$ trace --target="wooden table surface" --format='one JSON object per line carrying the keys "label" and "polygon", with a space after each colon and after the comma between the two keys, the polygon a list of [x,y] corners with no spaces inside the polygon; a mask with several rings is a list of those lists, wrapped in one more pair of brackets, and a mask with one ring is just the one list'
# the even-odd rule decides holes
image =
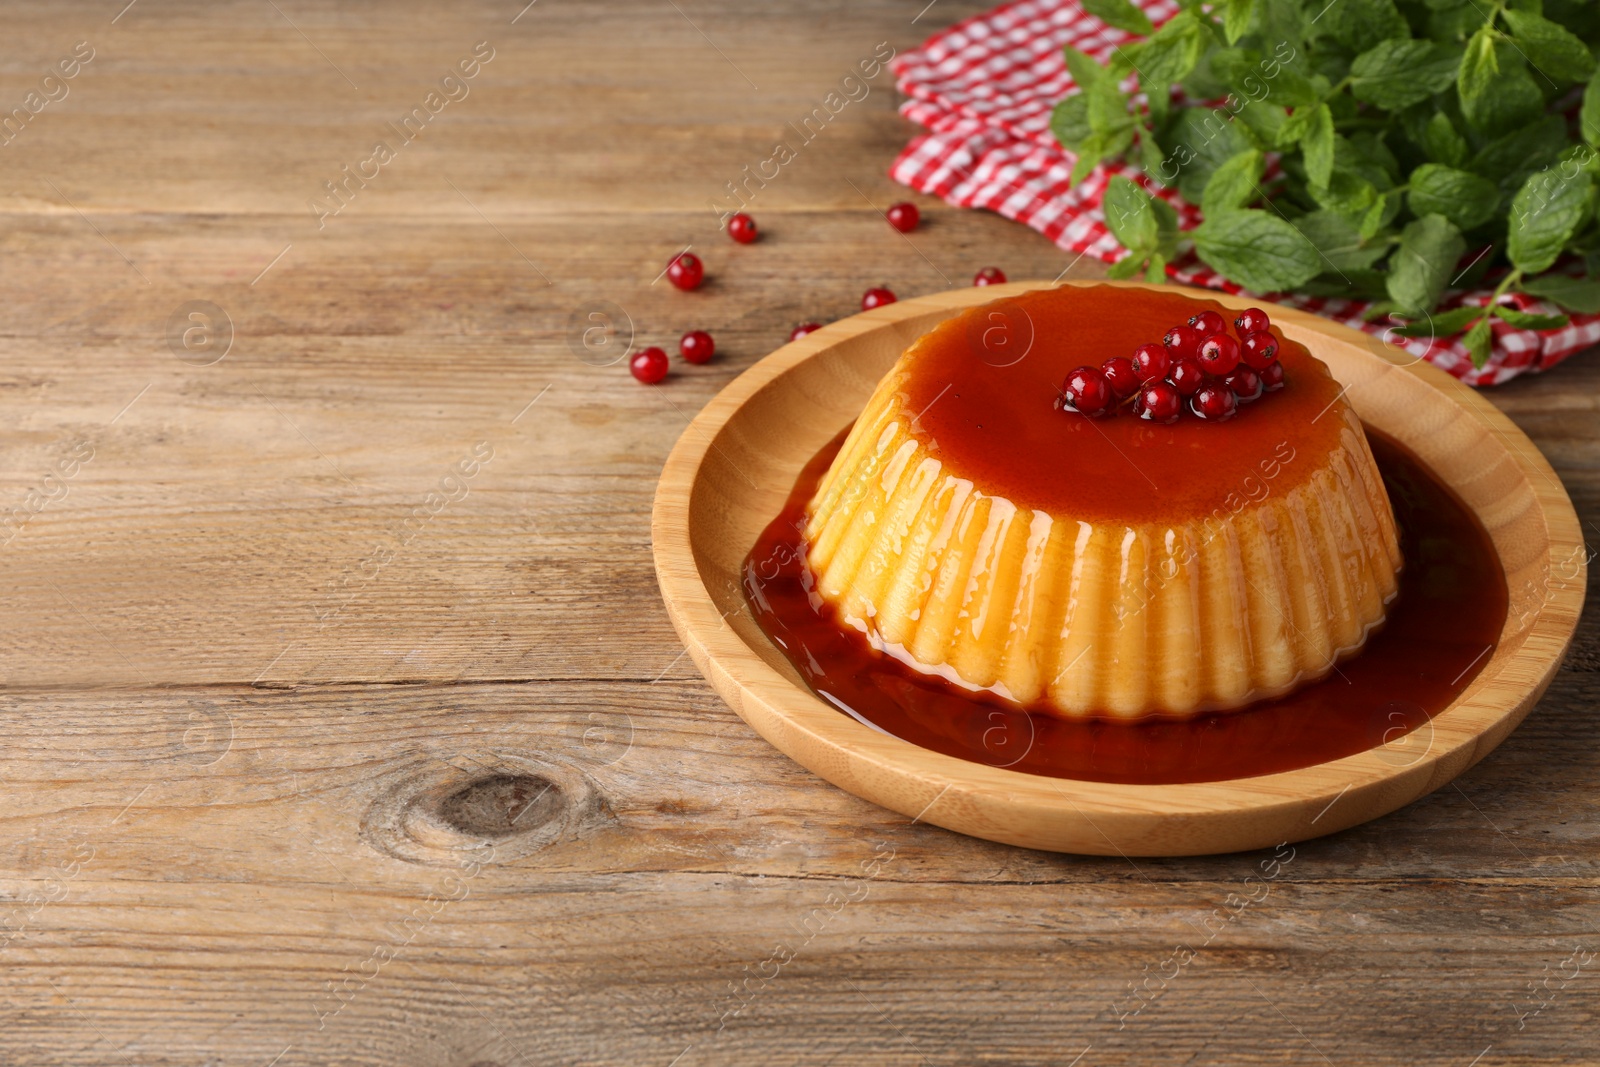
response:
{"label": "wooden table surface", "polygon": [[[845,316],[872,283],[913,295],[962,285],[988,263],[1016,278],[1059,276],[1072,259],[1020,225],[906,195],[884,173],[911,130],[883,73],[754,195],[763,241],[733,246],[709,205],[882,45],[902,50],[974,9],[955,0],[746,7],[722,0],[314,4],[299,0],[29,2],[7,4],[0,114],[23,108],[2,136],[0,579],[6,601],[0,692],[0,1061],[6,1064],[299,1065],[1192,1063],[1477,1064],[1594,1062],[1600,1008],[1600,619],[1591,611],[1550,694],[1507,744],[1455,784],[1383,820],[1295,848],[1263,896],[1246,880],[1272,853],[1140,862],[1035,853],[964,838],[875,808],[818,780],[769,748],[712,695],[674,639],[652,577],[648,524],[655,476],[687,417],[803,320]],[[1490,394],[1542,447],[1600,540],[1600,360],[1592,354]],[[709,328],[719,357],[647,389],[580,343],[589,312],[620,308],[642,345]],[[687,296],[654,279],[671,253],[692,244],[708,261],[708,284]],[[878,215],[893,198],[916,198],[929,221],[903,240]]]}

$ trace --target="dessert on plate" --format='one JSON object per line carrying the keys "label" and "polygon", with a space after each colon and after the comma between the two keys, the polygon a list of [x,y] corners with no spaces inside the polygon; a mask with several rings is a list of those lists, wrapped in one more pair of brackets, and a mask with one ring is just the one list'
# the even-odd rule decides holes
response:
{"label": "dessert on plate", "polygon": [[1241,313],[1175,292],[1107,286],[1071,286],[1035,291],[958,313],[910,345],[878,386],[806,507],[805,552],[814,596],[879,649],[919,672],[1072,719],[1188,718],[1280,696],[1326,675],[1382,624],[1398,586],[1401,557],[1393,513],[1363,430],[1325,366],[1255,309]]}

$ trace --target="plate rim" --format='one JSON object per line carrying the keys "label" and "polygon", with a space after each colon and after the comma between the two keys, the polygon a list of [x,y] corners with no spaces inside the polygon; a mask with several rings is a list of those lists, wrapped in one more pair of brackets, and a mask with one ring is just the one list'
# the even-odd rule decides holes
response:
{"label": "plate rim", "polygon": [[[1527,482],[1550,537],[1545,561],[1552,564],[1560,548],[1581,546],[1581,528],[1569,496],[1546,459],[1511,420],[1469,386],[1422,360],[1397,363],[1373,337],[1306,311],[1207,289],[1095,279],[1052,282],[1036,280],[930,294],[855,314],[778,348],[733,379],[692,418],[664,463],[652,510],[652,549],[657,577],[671,620],[697,666],[738,715],[778,750],[843,789],[905,814],[990,840],[1075,852],[1177,854],[1183,850],[1142,851],[1136,824],[1157,817],[1277,816],[1268,822],[1304,824],[1297,840],[1333,832],[1396,809],[1445,784],[1493,750],[1526,715],[1551,682],[1573,637],[1584,598],[1586,561],[1572,581],[1545,596],[1518,647],[1502,658],[1499,648],[1458,698],[1433,719],[1429,751],[1402,767],[1378,755],[1383,746],[1291,771],[1208,782],[1151,785],[1054,778],[963,760],[881,733],[837,711],[766,663],[718,613],[695,558],[690,518],[693,488],[719,433],[749,399],[787,372],[851,339],[930,312],[949,312],[1042,288],[1099,285],[1154,289],[1216,301],[1228,307],[1268,306],[1274,322],[1292,335],[1316,334],[1365,349],[1381,374],[1402,373],[1420,379],[1468,414],[1485,423]],[[1065,847],[995,823],[994,813],[1006,809],[1043,816],[1079,816],[1109,848]],[[1367,799],[1360,816],[1346,811],[1319,826],[1322,816],[1352,790]],[[1515,700],[1487,700],[1492,682],[1522,671]],[[861,772],[872,769],[900,781],[866,787]],[[803,737],[822,750],[794,751]],[[962,812],[962,802],[994,810]],[[1321,808],[1309,821],[1293,816]],[[1496,545],[1496,556],[1508,571],[1505,554]],[[1094,821],[1100,814],[1112,832]]]}

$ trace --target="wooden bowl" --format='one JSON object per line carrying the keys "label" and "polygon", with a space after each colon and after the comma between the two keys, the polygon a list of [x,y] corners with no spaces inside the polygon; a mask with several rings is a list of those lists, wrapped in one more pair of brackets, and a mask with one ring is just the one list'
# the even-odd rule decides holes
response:
{"label": "wooden bowl", "polygon": [[[868,728],[818,699],[750,617],[740,585],[741,563],[766,524],[777,515],[805,463],[857,416],[877,381],[907,345],[944,318],[964,308],[1046,285],[1034,282],[947,292],[897,303],[850,317],[784,346],[733,381],[693,419],[667,460],[655,497],[652,528],[657,575],[669,614],[695,663],[735,712],[774,746],[821,777],[876,804],[965,834],[1032,848],[1091,854],[1189,855],[1259,848],[1330,833],[1386,814],[1446,784],[1491,751],[1518,724],[1546,689],[1574,632],[1585,590],[1586,562],[1577,517],[1557,477],[1529,439],[1475,391],[1428,364],[1352,329],[1286,307],[1271,309],[1273,322],[1327,363],[1361,418],[1409,447],[1475,511],[1491,535],[1506,576],[1511,603],[1500,641],[1480,674],[1449,708],[1409,735],[1405,747],[1386,746],[1291,772],[1200,784],[1132,785],[1058,779],[987,766],[930,751]],[[1239,309],[1253,303],[1210,291],[1196,294]]]}

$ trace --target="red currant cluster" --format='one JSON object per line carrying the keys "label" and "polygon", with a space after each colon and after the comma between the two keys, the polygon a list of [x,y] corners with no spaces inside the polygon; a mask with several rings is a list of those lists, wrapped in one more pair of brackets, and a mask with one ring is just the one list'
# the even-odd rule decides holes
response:
{"label": "red currant cluster", "polygon": [[1278,341],[1271,332],[1267,313],[1252,307],[1240,313],[1233,323],[1238,337],[1228,334],[1224,318],[1216,312],[1207,310],[1168,330],[1161,342],[1138,345],[1131,357],[1113,357],[1097,368],[1085,365],[1074,370],[1065,379],[1061,400],[1062,409],[1092,416],[1114,413],[1125,406],[1142,419],[1169,424],[1180,419],[1186,402],[1190,413],[1207,421],[1224,421],[1236,414],[1239,406],[1283,387],[1286,375],[1278,359]]}
{"label": "red currant cluster", "polygon": [[[683,291],[691,291],[699,287],[705,277],[703,261],[687,250],[669,261],[665,274],[671,285]],[[666,352],[658,347],[648,347],[630,359],[630,369],[634,377],[645,384],[656,384],[665,378],[670,367]],[[706,363],[715,351],[712,339],[705,331],[697,330],[685,334],[680,344],[682,356],[691,363]],[[909,233],[920,224],[920,212],[914,204],[902,202],[891,205],[884,215],[890,226],[901,233]],[[748,213],[740,212],[729,217],[726,228],[731,239],[740,244],[748,244],[758,240],[759,232],[755,221]],[[868,310],[896,302],[896,294],[884,285],[867,289],[861,300],[862,310]],[[973,286],[983,286],[1006,283],[1006,276],[998,267],[984,267],[975,274]],[[808,322],[796,326],[787,339],[794,341],[821,328],[820,323]]]}

